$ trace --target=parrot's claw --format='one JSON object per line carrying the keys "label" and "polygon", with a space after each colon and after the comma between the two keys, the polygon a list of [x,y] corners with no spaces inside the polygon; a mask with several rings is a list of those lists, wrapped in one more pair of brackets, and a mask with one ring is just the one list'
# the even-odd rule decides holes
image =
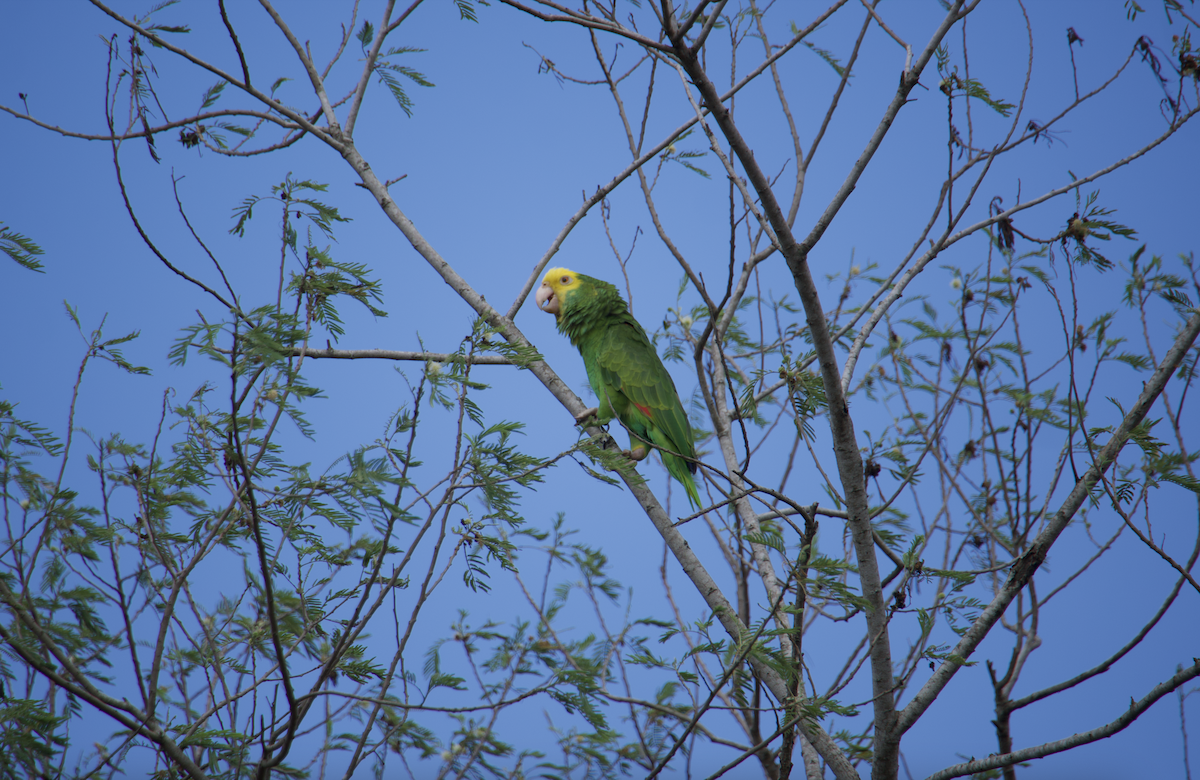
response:
{"label": "parrot's claw", "polygon": [[590,407],[574,417],[578,424],[584,424],[589,418],[598,417],[598,407]]}
{"label": "parrot's claw", "polygon": [[644,445],[639,445],[628,450],[624,450],[623,454],[635,462],[638,462],[646,458],[649,453],[649,448]]}

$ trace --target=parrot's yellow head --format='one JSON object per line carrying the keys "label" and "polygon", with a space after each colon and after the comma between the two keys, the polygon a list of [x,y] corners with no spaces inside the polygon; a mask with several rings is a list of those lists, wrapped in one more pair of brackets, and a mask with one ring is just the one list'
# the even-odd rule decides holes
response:
{"label": "parrot's yellow head", "polygon": [[581,284],[580,276],[567,268],[550,268],[546,273],[536,295],[537,306],[542,310],[559,316],[561,302],[573,291],[579,288]]}

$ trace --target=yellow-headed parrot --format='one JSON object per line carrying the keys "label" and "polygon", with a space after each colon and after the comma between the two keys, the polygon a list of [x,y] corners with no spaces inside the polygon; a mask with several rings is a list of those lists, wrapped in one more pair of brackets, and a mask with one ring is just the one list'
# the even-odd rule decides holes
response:
{"label": "yellow-headed parrot", "polygon": [[536,295],[538,307],[556,316],[558,328],[582,354],[590,384],[598,399],[598,406],[580,415],[580,421],[595,413],[597,424],[605,424],[615,416],[631,434],[629,457],[639,461],[649,453],[648,443],[657,448],[669,473],[684,486],[690,503],[699,509],[700,498],[693,476],[697,469],[695,447],[691,427],[672,380],[643,329],[630,313],[626,303],[612,284],[561,267],[547,271]]}

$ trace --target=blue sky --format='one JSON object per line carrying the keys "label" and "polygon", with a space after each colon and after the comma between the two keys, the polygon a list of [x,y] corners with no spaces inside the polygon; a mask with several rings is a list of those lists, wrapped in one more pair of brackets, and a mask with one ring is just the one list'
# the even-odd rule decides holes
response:
{"label": "blue sky", "polygon": [[[372,85],[355,140],[380,177],[407,176],[391,192],[428,240],[490,301],[504,310],[583,197],[627,165],[628,152],[611,98],[602,87],[560,83],[538,72],[539,52],[573,75],[593,80],[597,74],[587,37],[573,27],[545,24],[506,7],[480,8],[479,24],[461,21],[452,3],[439,0],[422,6],[389,43],[428,49],[404,56],[437,86],[409,90],[416,106],[411,119]],[[129,377],[103,365],[88,371],[76,423],[99,436],[118,430],[131,442],[152,437],[166,388],[184,397],[213,375],[199,359],[174,368],[164,358],[182,326],[221,314],[212,301],[158,265],[132,227],[120,201],[108,143],[65,138],[5,115],[0,118],[5,222],[45,248],[45,275],[0,263],[0,324],[7,335],[0,384],[21,415],[64,433],[70,390],[85,346],[62,310],[64,299],[76,307],[87,329],[105,319],[106,334],[143,333],[125,352],[133,362],[155,368],[152,377]],[[182,148],[170,132],[158,141],[159,164],[134,140],[122,149],[122,163],[139,217],[162,250],[204,280],[217,278],[181,223],[170,184],[174,174],[190,220],[254,304],[273,296],[278,214],[259,212],[244,239],[229,235],[232,210],[247,194],[265,194],[287,174],[329,183],[328,200],[354,220],[337,228],[334,256],[367,263],[384,281],[386,318],[344,307],[346,348],[426,349],[451,353],[469,330],[472,314],[383,217],[337,155],[309,138],[280,154],[234,160]],[[817,278],[874,262],[886,269],[907,252],[928,215],[946,166],[945,103],[931,65],[847,205],[810,258]],[[7,43],[0,55],[1,103],[16,108],[20,91],[38,119],[76,131],[103,132],[104,36],[120,32],[115,22],[87,5],[31,2],[4,7]],[[995,164],[970,213],[979,220],[994,195],[1007,205],[1095,170],[1141,147],[1163,131],[1160,87],[1137,58],[1114,88],[1069,116],[1058,143],[1025,146]],[[1111,653],[1154,611],[1173,579],[1153,554],[1131,543],[1118,551],[1123,563],[1089,576],[1077,599],[1057,605],[1017,695],[1084,669]],[[1157,7],[1129,22],[1122,3],[1056,3],[1032,7],[1035,68],[1021,121],[1050,119],[1074,95],[1064,29],[1072,25],[1086,42],[1075,50],[1081,92],[1096,87],[1117,69],[1140,34],[1169,52],[1172,30]],[[561,510],[584,541],[606,550],[619,580],[634,588],[634,613],[663,613],[657,582],[662,545],[628,496],[594,482],[568,462],[523,504],[532,523],[545,525]],[[1061,737],[1108,722],[1197,651],[1200,598],[1187,591],[1147,643],[1106,676],[1014,719],[1018,746]],[[1096,184],[1118,220],[1138,229],[1138,242],[1114,241],[1110,257],[1123,260],[1140,244],[1165,257],[1195,250],[1192,186],[1197,171],[1196,128],[1188,125],[1175,139]],[[307,376],[326,393],[307,409],[320,434],[314,442],[289,434],[290,456],[323,469],[348,448],[376,439],[408,392],[396,369],[416,380],[421,364],[314,361]],[[797,223],[805,234],[861,151],[903,68],[903,51],[874,27],[841,108],[811,169]],[[1183,776],[1177,702],[1170,696],[1119,737],[1031,765],[1022,778]],[[964,670],[903,745],[913,777],[995,749],[986,672],[981,665]],[[726,181],[711,153],[702,162],[711,180],[668,165],[655,195],[672,240],[712,278],[727,264]],[[623,252],[641,227],[629,271],[636,313],[649,330],[675,302],[681,274],[655,233],[633,178],[611,196],[613,238]],[[570,418],[529,373],[482,366],[477,374],[494,386],[480,401],[488,414],[526,423],[525,447],[544,456],[563,451],[576,441]],[[997,97],[1016,103],[1028,49],[1016,2],[985,2],[968,27],[972,73]],[[779,67],[803,136],[811,137],[838,77],[812,53],[798,47]],[[767,171],[786,170],[791,153],[781,115],[764,79],[738,97],[739,118]],[[280,36],[267,34],[260,10],[237,6],[234,22],[256,32],[248,46],[251,72],[297,79],[283,87],[285,100],[312,103],[294,59]],[[566,240],[554,263],[618,282],[619,272],[596,208]],[[549,318],[527,305],[515,320],[564,379],[586,399],[584,366]],[[194,26],[182,45],[235,71],[233,52],[213,9],[184,4],[161,18]],[[913,291],[948,313],[954,296],[945,264],[973,270],[984,261],[987,243],[976,236],[944,253]],[[193,110],[213,80],[156,51],[154,59],[171,119]],[[450,589],[425,630],[441,636],[456,605],[503,620],[515,589],[500,582],[491,597]],[[806,642],[815,676],[836,672],[862,628],[818,628]],[[691,115],[677,78],[661,77],[646,140],[652,144]],[[899,36],[920,47],[941,11],[932,1],[881,6]],[[323,61],[336,31],[318,3],[283,11]],[[1076,208],[1070,195],[1016,218],[1016,226],[1032,236],[1053,236]],[[1083,279],[1082,320],[1118,306],[1118,281],[1112,274]],[[844,57],[862,19],[857,11],[813,34],[814,43]],[[1055,547],[1047,578],[1091,554],[1080,532]],[[979,146],[998,142],[1006,121],[976,104],[972,116]],[[1179,488],[1162,505],[1186,514],[1174,533],[1193,539],[1195,503]],[[790,290],[786,270],[777,258],[763,267],[763,285],[779,297]],[[814,6],[790,2],[773,10],[778,39],[791,13],[806,21]],[[353,49],[336,72],[340,94],[360,68]],[[1033,325],[1052,340],[1061,329],[1049,309]],[[1131,373],[1112,389],[1131,398],[1142,377]],[[859,435],[887,418],[872,409],[859,419]],[[946,39],[954,62],[961,63],[962,36],[957,29]],[[717,556],[698,527],[687,534],[704,555]],[[685,366],[672,366],[681,394],[692,393]],[[813,488],[792,483],[804,503],[824,497]],[[981,651],[1005,659],[1008,639]],[[829,519],[823,527],[834,549],[840,532]],[[637,54],[625,44],[617,64],[631,64]],[[703,150],[698,131],[680,145]],[[829,283],[825,303],[835,300],[841,283]],[[120,12],[143,12],[143,5],[120,3]],[[1166,313],[1151,330],[1169,333]],[[729,72],[714,54],[711,72]],[[677,575],[675,593],[691,587]]]}

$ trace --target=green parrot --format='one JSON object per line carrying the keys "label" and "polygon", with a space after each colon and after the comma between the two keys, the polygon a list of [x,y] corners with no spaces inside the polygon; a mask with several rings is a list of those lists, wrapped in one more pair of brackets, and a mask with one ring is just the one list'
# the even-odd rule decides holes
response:
{"label": "green parrot", "polygon": [[657,448],[669,473],[684,486],[690,503],[697,508],[702,505],[693,475],[697,471],[695,447],[691,428],[672,380],[643,329],[630,313],[626,303],[612,284],[561,267],[548,270],[535,296],[539,308],[555,315],[559,331],[565,334],[581,353],[590,383],[598,399],[598,406],[579,415],[579,422],[594,414],[598,424],[604,424],[616,416],[630,433],[630,457],[636,460],[644,459],[650,450],[647,442]]}

